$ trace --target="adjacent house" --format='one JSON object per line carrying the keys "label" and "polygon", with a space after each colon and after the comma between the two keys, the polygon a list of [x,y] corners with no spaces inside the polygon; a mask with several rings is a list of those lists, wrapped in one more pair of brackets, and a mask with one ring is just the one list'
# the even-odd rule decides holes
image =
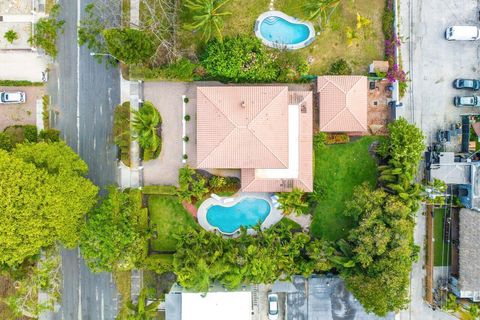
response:
{"label": "adjacent house", "polygon": [[368,131],[367,111],[368,109],[368,90],[367,77],[363,76],[322,76],[317,78],[317,89],[319,109],[319,131],[329,133],[345,133],[351,135],[362,135]]}
{"label": "adjacent house", "polygon": [[480,222],[480,214],[475,211],[467,209],[461,209],[459,215],[459,223],[458,260],[458,276],[450,276],[450,289],[458,298],[468,298],[476,302],[480,302],[480,246],[478,246],[478,240],[480,237],[480,228],[478,227]]}
{"label": "adjacent house", "polygon": [[312,93],[308,91],[289,91],[288,86],[212,86],[212,87],[197,87],[197,168],[206,169],[241,169],[241,190],[245,192],[289,192],[296,186],[306,192],[311,192],[313,188],[312,157]]}

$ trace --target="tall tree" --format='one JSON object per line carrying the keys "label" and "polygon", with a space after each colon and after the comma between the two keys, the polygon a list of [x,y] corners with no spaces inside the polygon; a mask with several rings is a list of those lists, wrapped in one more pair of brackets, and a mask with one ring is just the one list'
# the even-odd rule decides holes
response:
{"label": "tall tree", "polygon": [[130,28],[128,29],[113,28],[111,29],[107,29],[102,32],[105,39],[108,52],[121,61],[127,64],[137,64],[145,62],[155,54],[156,47],[153,36],[148,32]]}
{"label": "tall tree", "polygon": [[95,272],[110,271],[114,269],[123,270],[130,270],[138,264],[146,255],[146,246],[148,239],[148,233],[142,219],[142,215],[146,216],[145,209],[141,209],[141,194],[139,190],[134,190],[122,192],[114,187],[109,187],[107,196],[100,205],[89,213],[86,225],[82,232],[80,246],[82,254],[89,268]]}
{"label": "tall tree", "polygon": [[[87,179],[79,173],[86,173],[86,166],[71,149],[60,143],[49,145],[44,142],[37,145],[24,145],[12,154],[0,150],[0,213],[0,226],[0,265],[15,266],[21,263],[26,259],[39,253],[40,249],[49,246],[58,241],[68,247],[74,247],[78,242],[80,230],[84,222],[84,216],[96,202],[96,196],[98,189]],[[58,153],[64,153],[63,157],[58,158]]]}
{"label": "tall tree", "polygon": [[198,30],[202,33],[203,41],[208,42],[213,36],[220,41],[223,39],[222,33],[223,27],[223,18],[228,15],[231,15],[231,12],[225,12],[223,6],[231,0],[186,0],[185,6],[189,11],[190,16],[192,17],[190,23],[185,24],[185,28],[189,30]]}
{"label": "tall tree", "polygon": [[157,133],[157,128],[161,121],[161,117],[159,113],[152,103],[146,101],[140,109],[139,111],[134,111],[134,118],[132,122],[132,126],[135,131],[138,141],[141,147],[145,149],[155,150],[159,147],[161,143],[161,139]]}

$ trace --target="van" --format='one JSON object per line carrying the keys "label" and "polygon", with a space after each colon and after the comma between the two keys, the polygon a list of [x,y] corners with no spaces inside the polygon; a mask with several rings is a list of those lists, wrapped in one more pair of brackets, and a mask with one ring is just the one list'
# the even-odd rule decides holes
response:
{"label": "van", "polygon": [[464,40],[469,41],[478,40],[480,37],[480,31],[478,27],[474,26],[451,26],[446,29],[445,34],[445,38],[450,41],[457,40]]}

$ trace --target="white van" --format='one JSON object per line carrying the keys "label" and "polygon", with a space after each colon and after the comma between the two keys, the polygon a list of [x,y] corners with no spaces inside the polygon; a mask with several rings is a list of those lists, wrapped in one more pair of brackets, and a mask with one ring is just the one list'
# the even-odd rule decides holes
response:
{"label": "white van", "polygon": [[474,26],[451,26],[446,29],[445,34],[445,38],[450,41],[455,40],[464,40],[469,41],[478,40],[480,37],[480,31],[478,27]]}

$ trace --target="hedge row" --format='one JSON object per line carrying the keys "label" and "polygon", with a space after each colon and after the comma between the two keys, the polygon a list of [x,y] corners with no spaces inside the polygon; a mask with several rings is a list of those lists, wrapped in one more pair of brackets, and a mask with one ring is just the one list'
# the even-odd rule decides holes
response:
{"label": "hedge row", "polygon": [[45,84],[42,82],[34,82],[26,80],[0,80],[0,86],[42,86]]}
{"label": "hedge row", "polygon": [[175,195],[176,193],[177,188],[174,186],[144,186],[142,189],[142,193],[146,195]]}

